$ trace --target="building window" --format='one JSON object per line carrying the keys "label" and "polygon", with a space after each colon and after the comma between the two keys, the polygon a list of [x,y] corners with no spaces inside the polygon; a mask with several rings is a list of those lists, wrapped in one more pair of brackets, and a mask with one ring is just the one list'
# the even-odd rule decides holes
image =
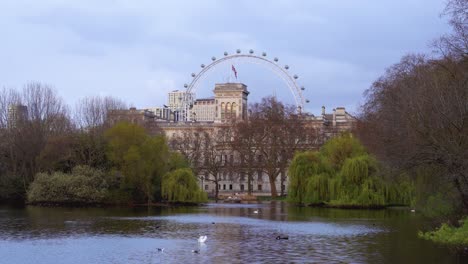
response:
{"label": "building window", "polygon": [[218,185],[218,189],[221,189],[221,185],[219,183]]}
{"label": "building window", "polygon": [[262,181],[263,173],[260,169],[257,173],[258,177],[257,181],[258,179],[258,181]]}
{"label": "building window", "polygon": [[229,186],[229,190],[232,190],[233,189],[233,185],[231,183]]}
{"label": "building window", "polygon": [[243,191],[244,191],[244,185],[242,183],[240,186],[240,190]]}
{"label": "building window", "polygon": [[240,181],[242,181],[240,182],[245,181],[245,174],[246,173],[242,172],[240,174]]}
{"label": "building window", "polygon": [[207,185],[205,185],[205,190],[208,190],[209,188],[209,186]]}
{"label": "building window", "polygon": [[261,191],[262,189],[262,185],[260,183],[258,186],[258,190]]}
{"label": "building window", "polygon": [[226,184],[223,184],[223,190],[226,190]]}

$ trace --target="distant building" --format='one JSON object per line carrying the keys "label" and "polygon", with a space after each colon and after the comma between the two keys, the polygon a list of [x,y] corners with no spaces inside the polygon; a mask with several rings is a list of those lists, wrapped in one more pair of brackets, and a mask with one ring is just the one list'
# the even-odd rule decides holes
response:
{"label": "distant building", "polygon": [[241,83],[225,83],[223,84],[216,84],[214,90],[216,107],[216,111],[215,122],[225,122],[231,119],[243,120],[247,119],[247,98],[249,93],[247,90],[247,86]]}
{"label": "distant building", "polygon": [[194,98],[194,94],[192,93],[187,94],[187,92],[185,91],[175,90],[173,91],[168,93],[168,108],[172,110],[172,111],[176,111],[182,108],[183,107],[183,103],[185,96],[188,96],[188,102],[189,104],[193,103]]}
{"label": "distant building", "polygon": [[[125,120],[152,128],[148,131],[153,134],[163,132],[169,141],[191,134],[195,136],[205,133],[215,135],[225,127],[229,125],[228,121],[234,119],[241,121],[248,119],[248,98],[249,92],[246,85],[239,83],[224,83],[215,85],[213,98],[206,98],[194,100],[193,94],[189,95],[192,101],[189,113],[190,121],[177,122],[177,112],[183,110],[182,102],[185,95],[185,91],[174,91],[169,93],[168,106],[148,108],[144,110],[138,110],[134,107],[127,110],[116,110],[110,112],[110,119],[114,121]],[[353,130],[357,120],[346,111],[344,107],[338,107],[331,113],[326,113],[324,106],[320,116],[304,113],[301,114],[306,122],[306,129],[316,130],[319,135],[308,148],[317,149],[329,138],[333,137],[343,132]],[[219,193],[229,194],[235,192],[245,192],[248,188],[246,176],[242,171],[233,171],[227,166],[220,172]],[[271,190],[268,176],[258,169],[251,184],[256,195],[269,195]],[[214,175],[208,175],[206,171],[200,170],[198,176],[202,189],[212,194],[217,186],[210,179]],[[226,162],[236,161],[237,157],[235,152],[221,144],[219,147],[223,153],[218,157],[222,161]],[[275,183],[277,192],[286,193],[288,184],[287,172],[283,171]]]}
{"label": "distant building", "polygon": [[172,116],[172,110],[167,107],[152,107],[148,108],[143,109],[154,113],[156,122],[157,121],[170,121]]}
{"label": "distant building", "polygon": [[193,108],[191,110],[191,120],[196,121],[214,121],[216,117],[216,103],[215,98],[204,98],[202,99],[196,99],[194,102]]}
{"label": "distant building", "polygon": [[130,123],[137,124],[146,127],[151,127],[155,126],[155,114],[151,111],[145,109],[141,110],[137,110],[134,106],[127,110],[110,110],[108,114],[108,122],[111,126],[121,121],[126,121]]}
{"label": "distant building", "polygon": [[20,122],[23,122],[27,120],[28,114],[27,106],[19,104],[14,104],[16,105],[10,105],[8,108],[8,112],[7,121],[8,127],[13,128],[17,127]]}

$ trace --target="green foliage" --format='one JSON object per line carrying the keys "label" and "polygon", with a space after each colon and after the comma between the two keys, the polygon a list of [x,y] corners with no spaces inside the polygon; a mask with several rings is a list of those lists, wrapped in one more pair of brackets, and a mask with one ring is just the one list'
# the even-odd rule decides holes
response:
{"label": "green foliage", "polygon": [[288,200],[292,202],[299,203],[303,203],[305,198],[307,181],[310,176],[317,173],[321,170],[320,165],[321,164],[320,159],[316,153],[312,152],[304,152],[296,154],[291,163],[288,171],[289,179],[289,189]]}
{"label": "green foliage", "polygon": [[170,171],[182,168],[187,168],[189,167],[189,163],[188,162],[183,155],[178,152],[171,152],[170,154],[168,166],[168,170]]}
{"label": "green foliage", "polygon": [[390,184],[384,181],[380,174],[378,163],[372,156],[368,155],[359,141],[348,134],[344,134],[327,142],[319,152],[306,152],[297,154],[291,163],[288,173],[290,177],[289,194],[288,201],[305,204],[325,204],[340,207],[380,207],[389,204],[410,204],[413,194],[413,186],[408,180]]}
{"label": "green foliage", "polygon": [[103,172],[87,166],[78,166],[73,169],[71,174],[68,174],[60,172],[55,172],[51,174],[43,173],[38,173],[30,186],[28,193],[28,201],[31,203],[57,203],[66,204],[71,203],[90,204],[101,203],[105,201],[108,193],[108,184],[105,176]]}
{"label": "green foliage", "polygon": [[447,181],[437,176],[441,174],[448,173],[442,168],[435,165],[428,166],[419,166],[412,171],[416,178],[415,199],[415,207],[425,216],[432,218],[437,218],[441,221],[445,219],[451,215],[456,214],[461,202],[455,187],[451,181]]}
{"label": "green foliage", "polygon": [[326,159],[323,160],[336,170],[339,170],[343,165],[346,159],[366,154],[367,153],[364,147],[357,138],[353,137],[352,134],[346,133],[338,137],[333,138],[329,140],[324,144],[320,150],[320,154]]}
{"label": "green foliage", "polygon": [[170,202],[191,203],[199,203],[207,201],[207,194],[199,188],[197,180],[193,173],[190,169],[186,168],[178,169],[173,171],[166,174],[163,179],[162,186],[162,195],[164,199]]}
{"label": "green foliage", "polygon": [[425,204],[421,209],[421,211],[425,216],[433,218],[442,217],[447,217],[453,214],[455,210],[455,204],[448,198],[444,195],[440,193],[435,193],[437,194],[429,195]]}
{"label": "green foliage", "polygon": [[433,241],[439,243],[457,246],[468,246],[468,217],[466,217],[460,221],[463,224],[459,227],[454,227],[449,225],[445,223],[440,226],[441,227],[434,231],[426,232],[419,232],[419,237],[424,239]]}
{"label": "green foliage", "polygon": [[[118,172],[119,170],[123,175],[123,179],[121,188],[127,192],[131,193],[132,199],[136,202],[150,201],[160,199],[161,195],[161,181],[162,177],[168,170],[170,152],[166,143],[165,137],[161,136],[149,136],[142,127],[130,123],[122,122],[109,129],[105,134],[108,141],[108,156]],[[182,162],[174,160],[173,162]]]}
{"label": "green foliage", "polygon": [[329,181],[329,175],[325,173],[315,174],[308,178],[307,183],[305,187],[305,192],[304,203],[309,204],[317,204],[322,203],[329,200],[329,189],[328,185]]}

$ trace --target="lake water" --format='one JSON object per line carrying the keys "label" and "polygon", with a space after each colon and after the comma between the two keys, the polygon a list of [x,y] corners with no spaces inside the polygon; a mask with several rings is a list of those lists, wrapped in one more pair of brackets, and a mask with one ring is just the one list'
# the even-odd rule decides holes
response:
{"label": "lake water", "polygon": [[[468,256],[458,254],[445,247],[417,238],[417,231],[427,224],[421,216],[406,209],[366,210],[352,210],[293,207],[281,202],[268,202],[260,204],[209,204],[199,207],[151,208],[48,208],[30,206],[23,208],[0,207],[0,263],[198,263],[468,263]],[[201,244],[196,241],[200,235],[208,235],[207,241]],[[277,235],[288,236],[289,240],[276,240]],[[198,249],[199,254],[191,252]],[[165,248],[162,252],[157,248]]]}

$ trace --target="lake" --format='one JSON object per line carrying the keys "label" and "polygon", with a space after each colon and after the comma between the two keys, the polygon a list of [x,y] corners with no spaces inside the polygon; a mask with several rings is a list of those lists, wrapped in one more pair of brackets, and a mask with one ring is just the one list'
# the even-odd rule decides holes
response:
{"label": "lake", "polygon": [[[265,202],[260,204],[209,204],[197,207],[119,208],[50,208],[29,206],[21,208],[0,206],[0,263],[198,263],[468,263],[468,256],[459,254],[447,248],[418,238],[416,232],[430,223],[417,213],[412,213],[406,208],[394,208],[382,210],[355,210],[295,207],[283,202]],[[202,235],[209,237],[205,243],[198,243],[197,238]],[[277,235],[286,236],[290,239],[276,240]],[[198,250],[198,254],[191,251]]]}

